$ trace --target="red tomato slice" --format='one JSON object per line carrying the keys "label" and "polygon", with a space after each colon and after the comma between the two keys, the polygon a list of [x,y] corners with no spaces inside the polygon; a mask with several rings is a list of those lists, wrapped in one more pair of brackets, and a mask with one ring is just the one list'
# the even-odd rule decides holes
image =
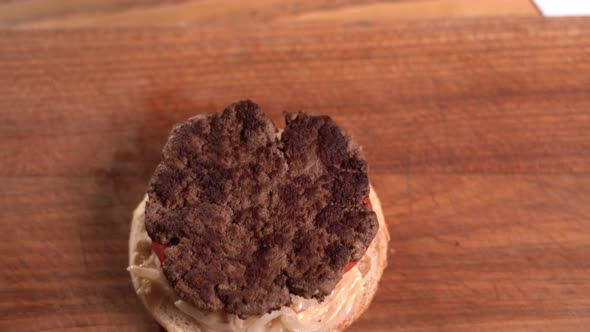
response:
{"label": "red tomato slice", "polygon": [[356,262],[352,262],[348,263],[349,264],[345,267],[345,271],[344,273],[348,272],[350,270],[356,266],[358,262],[359,261],[354,261]]}
{"label": "red tomato slice", "polygon": [[152,241],[152,246],[153,250],[159,259],[161,263],[164,261],[165,257],[164,252],[164,248],[165,250],[166,246],[161,244],[154,241]]}

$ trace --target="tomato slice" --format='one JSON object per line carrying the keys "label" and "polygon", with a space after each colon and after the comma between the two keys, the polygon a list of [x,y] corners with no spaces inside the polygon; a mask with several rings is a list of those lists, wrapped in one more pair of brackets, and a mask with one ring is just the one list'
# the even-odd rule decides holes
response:
{"label": "tomato slice", "polygon": [[345,268],[345,269],[344,273],[348,272],[350,270],[355,267],[358,263],[358,261],[354,261],[356,262],[349,262]]}
{"label": "tomato slice", "polygon": [[372,204],[369,197],[367,197],[361,201],[365,204],[369,204],[369,205],[371,208],[372,210]]}
{"label": "tomato slice", "polygon": [[164,248],[165,250],[166,246],[161,244],[154,241],[152,241],[152,246],[153,250],[159,259],[161,263],[164,261],[165,257],[164,252]]}

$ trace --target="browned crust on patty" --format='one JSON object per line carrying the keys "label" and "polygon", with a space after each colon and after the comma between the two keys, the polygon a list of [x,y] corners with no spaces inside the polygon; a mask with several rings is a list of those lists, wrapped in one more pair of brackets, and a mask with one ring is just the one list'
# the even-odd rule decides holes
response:
{"label": "browned crust on patty", "polygon": [[366,162],[357,144],[327,116],[314,116],[299,112],[286,115],[286,127],[280,139],[276,127],[253,102],[243,101],[229,106],[221,113],[194,118],[174,128],[163,152],[163,159],[153,175],[148,192],[149,199],[146,208],[146,229],[153,240],[168,246],[162,267],[167,279],[180,297],[202,310],[222,310],[242,316],[259,315],[290,303],[290,293],[320,300],[330,293],[340,279],[347,264],[360,258],[377,232],[378,226],[375,214],[362,200],[370,194]]}

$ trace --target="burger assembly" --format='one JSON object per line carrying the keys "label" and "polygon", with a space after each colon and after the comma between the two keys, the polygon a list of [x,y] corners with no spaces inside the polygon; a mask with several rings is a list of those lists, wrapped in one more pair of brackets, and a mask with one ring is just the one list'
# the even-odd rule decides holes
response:
{"label": "burger assembly", "polygon": [[134,211],[129,242],[129,270],[136,293],[157,321],[168,331],[340,331],[350,325],[370,304],[385,266],[389,238],[378,198],[369,183],[366,161],[360,148],[352,137],[343,132],[330,117],[299,112],[285,114],[286,127],[281,132],[252,101],[242,101],[228,106],[220,113],[196,116],[173,129],[163,150],[162,160],[152,176],[146,197]]}

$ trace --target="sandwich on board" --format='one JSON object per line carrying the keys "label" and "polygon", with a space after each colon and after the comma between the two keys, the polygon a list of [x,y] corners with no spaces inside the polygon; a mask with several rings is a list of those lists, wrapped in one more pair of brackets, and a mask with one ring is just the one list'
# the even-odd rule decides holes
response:
{"label": "sandwich on board", "polygon": [[367,165],[360,147],[327,116],[302,113],[285,113],[286,127],[280,132],[252,101],[243,101],[228,106],[220,113],[196,116],[174,128],[163,150],[162,159],[151,179],[146,197],[134,211],[129,244],[129,270],[138,295],[157,321],[169,331],[339,331],[350,325],[369,306],[386,263],[386,254],[389,238],[378,198],[369,184]]}

